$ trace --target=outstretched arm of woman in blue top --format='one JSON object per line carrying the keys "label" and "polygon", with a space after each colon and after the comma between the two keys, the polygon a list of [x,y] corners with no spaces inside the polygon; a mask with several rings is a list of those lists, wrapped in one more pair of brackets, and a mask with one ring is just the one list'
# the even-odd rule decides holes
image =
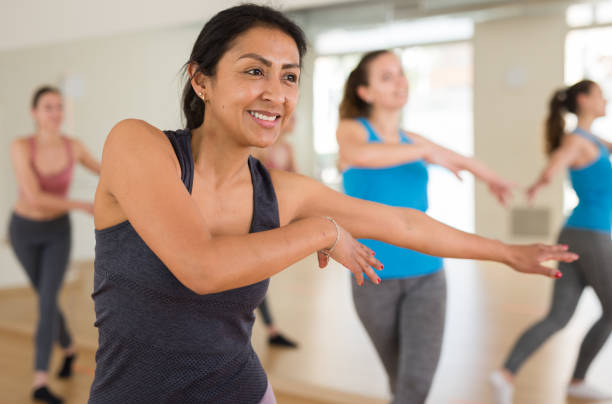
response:
{"label": "outstretched arm of woman in blue top", "polygon": [[541,188],[546,185],[560,172],[575,164],[583,152],[583,148],[588,145],[588,141],[578,136],[564,136],[560,147],[553,152],[548,161],[536,180],[527,188],[527,197],[530,202],[534,200],[536,195]]}
{"label": "outstretched arm of woman in blue top", "polygon": [[[273,170],[271,173],[279,201],[281,225],[296,218],[326,215],[336,218],[339,224],[355,237],[373,239],[422,252],[427,254],[444,257],[497,261],[508,265],[520,272],[541,274],[551,277],[560,277],[560,273],[555,269],[541,265],[542,261],[555,260],[570,262],[576,260],[578,256],[567,251],[567,246],[549,246],[541,244],[525,245],[511,245],[457,230],[433,219],[421,212],[413,209],[393,207],[350,197],[335,191],[312,179],[294,174]],[[283,206],[292,207],[288,210],[282,210]]]}
{"label": "outstretched arm of woman in blue top", "polygon": [[437,144],[415,133],[408,133],[415,143],[428,145],[432,151],[427,159],[428,163],[441,165],[447,167],[452,167],[455,174],[464,170],[473,174],[475,178],[487,184],[491,193],[495,196],[502,205],[507,206],[507,204],[512,197],[512,189],[516,187],[514,183],[501,177],[493,170],[485,164],[476,158],[465,156]]}
{"label": "outstretched arm of woman in blue top", "polygon": [[349,166],[374,168],[387,167],[407,163],[426,158],[430,151],[429,146],[422,144],[418,145],[414,144],[409,144],[369,143],[367,133],[363,125],[355,120],[349,119],[345,119],[340,122],[337,131],[337,139],[339,146],[339,153],[341,170]]}

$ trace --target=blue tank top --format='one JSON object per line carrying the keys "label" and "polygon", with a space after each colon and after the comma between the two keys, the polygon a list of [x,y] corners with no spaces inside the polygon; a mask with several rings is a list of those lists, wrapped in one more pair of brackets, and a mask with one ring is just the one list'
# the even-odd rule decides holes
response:
{"label": "blue tank top", "polygon": [[[267,377],[250,343],[254,316],[253,312],[265,296],[269,279],[248,286],[209,295],[198,295],[180,283],[142,239],[127,220],[119,224],[96,232],[94,288],[92,296],[95,304],[96,322],[99,334],[99,346],[96,353],[96,369],[89,400],[89,404],[126,403],[259,403],[267,387]],[[277,200],[269,174],[259,161],[251,157],[248,161],[253,187],[253,213],[250,233],[279,228]],[[183,183],[191,194],[193,180],[193,156],[191,150],[191,135],[188,131],[166,132],[180,163]],[[218,269],[223,270],[221,262]]]}
{"label": "blue tank top", "polygon": [[[429,178],[426,164],[422,159],[414,162],[383,168],[365,168],[351,167],[343,172],[343,182],[345,193],[350,196],[396,207],[412,208],[425,212],[428,207],[427,187]],[[384,269],[378,275],[383,279],[414,277],[433,273],[443,268],[443,262],[441,258],[428,255],[375,240],[359,240],[374,251],[377,258],[384,264]],[[377,135],[367,119],[358,117],[357,121],[361,123],[368,132],[368,143],[381,143],[382,139]],[[407,144],[413,143],[401,130],[399,134],[402,143]]]}
{"label": "blue tank top", "polygon": [[567,227],[586,229],[610,233],[611,229],[612,199],[612,166],[610,162],[610,154],[607,148],[596,136],[578,126],[572,133],[591,141],[598,147],[600,154],[596,160],[584,167],[569,170],[571,183],[578,197],[579,202],[570,215],[565,225]]}

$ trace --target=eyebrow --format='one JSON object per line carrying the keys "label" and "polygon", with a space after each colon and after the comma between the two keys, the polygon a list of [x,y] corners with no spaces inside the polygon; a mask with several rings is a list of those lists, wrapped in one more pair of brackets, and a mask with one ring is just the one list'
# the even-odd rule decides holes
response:
{"label": "eyebrow", "polygon": [[[253,53],[248,53],[241,56],[236,60],[238,60],[246,58],[254,59],[261,62],[262,63],[266,66],[268,67],[272,66],[272,62],[266,59],[260,55]],[[290,63],[288,64],[284,64],[282,65],[282,69],[298,68],[299,70],[300,66],[301,65],[294,63]]]}

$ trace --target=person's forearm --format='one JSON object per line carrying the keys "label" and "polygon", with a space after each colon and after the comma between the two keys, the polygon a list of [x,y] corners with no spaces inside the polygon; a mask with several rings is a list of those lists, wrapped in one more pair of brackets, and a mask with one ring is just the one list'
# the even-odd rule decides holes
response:
{"label": "person's forearm", "polygon": [[203,249],[203,259],[191,274],[188,287],[201,294],[214,293],[253,284],[268,278],[316,251],[330,247],[335,241],[337,236],[336,227],[329,220],[321,217],[299,220],[277,229],[241,236],[229,236],[213,237]]}
{"label": "person's forearm", "polygon": [[370,143],[359,146],[351,146],[350,152],[343,152],[341,148],[340,153],[341,157],[351,166],[375,168],[380,167],[385,167],[412,162],[427,157],[431,147],[425,144],[412,145],[402,144],[384,144]]}
{"label": "person's forearm", "polygon": [[456,159],[456,165],[461,168],[466,170],[473,174],[475,178],[486,183],[487,183],[497,178],[497,174],[490,168],[482,162],[474,158],[461,155],[452,151]]}
{"label": "person's forearm", "polygon": [[510,262],[510,252],[507,245],[499,241],[464,232],[444,224],[417,210],[402,208],[394,208],[397,219],[395,226],[387,227],[379,233],[377,239],[383,241],[431,255],[450,258],[459,258],[495,261],[505,263]]}

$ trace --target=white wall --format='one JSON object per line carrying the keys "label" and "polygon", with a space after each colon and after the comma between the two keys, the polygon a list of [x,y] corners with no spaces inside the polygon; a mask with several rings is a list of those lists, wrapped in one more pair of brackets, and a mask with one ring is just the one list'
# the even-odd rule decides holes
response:
{"label": "white wall", "polygon": [[[166,27],[200,24],[222,9],[245,2],[240,0],[179,0],[173,1],[129,0],[107,0],[103,1],[87,0],[0,0],[0,50],[15,49],[27,46],[38,46],[62,41],[75,40],[99,36],[110,36]],[[253,2],[280,8],[284,10],[292,10],[341,3],[346,3],[357,0],[254,0]]]}
{"label": "white wall", "polygon": [[[532,182],[546,161],[543,151],[543,122],[546,116],[548,100],[553,90],[563,85],[564,59],[564,48],[566,28],[563,12],[550,15],[512,18],[477,24],[475,28],[474,47],[474,104],[475,156],[488,164],[506,177],[523,186],[518,190],[515,206],[527,206],[523,194],[524,186]],[[511,239],[509,210],[504,210],[493,198],[489,197],[486,187],[479,183],[476,189],[476,233],[506,240]],[[559,178],[550,186],[540,193],[535,206],[548,207],[551,211],[550,237],[554,237],[562,219],[562,191],[561,182]]]}

